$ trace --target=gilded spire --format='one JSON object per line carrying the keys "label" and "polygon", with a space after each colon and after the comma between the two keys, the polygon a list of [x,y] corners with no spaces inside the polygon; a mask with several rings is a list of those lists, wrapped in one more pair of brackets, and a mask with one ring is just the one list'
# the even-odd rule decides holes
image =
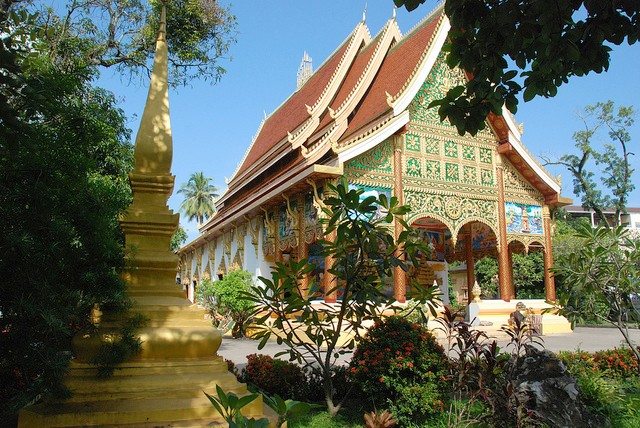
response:
{"label": "gilded spire", "polygon": [[172,158],[172,135],[170,123],[168,91],[168,50],[166,40],[166,8],[163,1],[153,66],[148,94],[135,144],[135,173],[162,175],[170,174]]}

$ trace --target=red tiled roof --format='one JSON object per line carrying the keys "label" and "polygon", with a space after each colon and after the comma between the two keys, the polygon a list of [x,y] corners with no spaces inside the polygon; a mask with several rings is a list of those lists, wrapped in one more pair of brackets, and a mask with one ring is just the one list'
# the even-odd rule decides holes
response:
{"label": "red tiled roof", "polygon": [[346,138],[352,135],[365,126],[381,116],[390,109],[386,99],[386,93],[396,96],[410,77],[424,51],[429,48],[429,43],[440,21],[440,14],[435,14],[431,19],[422,24],[415,30],[406,36],[388,52],[366,95],[361,103],[342,138]]}
{"label": "red tiled roof", "polygon": [[242,172],[259,160],[280,141],[287,136],[287,132],[291,132],[303,123],[309,116],[305,105],[313,105],[317,100],[329,82],[349,44],[352,34],[341,46],[309,79],[304,85],[267,118],[238,172]]}

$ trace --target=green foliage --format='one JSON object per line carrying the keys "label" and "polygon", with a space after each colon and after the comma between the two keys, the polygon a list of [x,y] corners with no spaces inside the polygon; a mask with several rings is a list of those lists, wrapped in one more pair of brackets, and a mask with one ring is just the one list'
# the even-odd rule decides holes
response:
{"label": "green foliage", "polygon": [[[68,0],[64,6],[56,9],[35,4],[29,9],[41,10],[41,20],[46,29],[44,36],[50,48],[49,53],[51,60],[63,66],[79,61],[89,66],[114,67],[123,73],[145,77],[149,71],[159,25],[160,10],[163,0],[145,2],[138,0],[99,0],[88,2]],[[194,79],[202,79],[217,82],[226,70],[218,63],[226,56],[231,45],[235,42],[236,20],[227,7],[214,0],[167,0],[167,40],[169,52],[170,81],[175,85],[187,85]]]}
{"label": "green foliage", "polygon": [[[584,240],[584,245],[577,251],[559,259],[554,271],[563,277],[564,282],[572,286],[560,290],[559,296],[560,314],[572,320],[578,320],[585,316],[595,316],[602,321],[610,323],[619,330],[636,359],[640,361],[640,351],[629,339],[628,324],[640,324],[640,314],[633,302],[640,294],[640,241],[631,238],[628,231],[622,227],[612,229],[606,228],[593,228],[585,226],[578,230],[577,236]],[[602,312],[601,307],[606,307],[606,311]]]}
{"label": "green foliage", "polygon": [[429,418],[447,407],[448,388],[447,383],[448,370],[447,359],[442,348],[431,333],[424,327],[417,324],[412,324],[402,317],[392,316],[374,325],[358,345],[351,361],[349,371],[354,380],[375,409],[388,408],[403,427],[423,423]]}
{"label": "green foliage", "polygon": [[263,395],[265,403],[275,411],[278,415],[277,427],[282,427],[289,419],[297,417],[307,414],[313,409],[319,407],[315,405],[290,399],[286,400],[283,399],[278,395],[271,396]]}
{"label": "green foliage", "polygon": [[196,299],[213,313],[213,315],[224,318],[227,314],[233,320],[234,324],[232,330],[232,334],[234,338],[244,337],[246,329],[246,323],[249,320],[254,309],[254,304],[246,298],[246,294],[252,289],[253,281],[250,273],[242,270],[230,271],[222,280],[214,282],[207,280],[203,280],[198,288],[196,295]]}
{"label": "green foliage", "polygon": [[580,391],[590,409],[596,413],[603,415],[610,419],[614,427],[634,426],[633,421],[638,422],[637,412],[639,403],[638,398],[640,394],[640,381],[637,370],[637,362],[633,354],[627,349],[614,349],[591,353],[582,351],[570,352],[561,352],[557,355],[566,365],[571,374],[576,377]]}
{"label": "green foliage", "polygon": [[205,177],[203,172],[198,172],[192,174],[187,183],[182,185],[178,193],[183,194],[185,198],[180,208],[187,216],[190,221],[196,219],[200,225],[208,218],[215,213],[215,201],[218,196],[216,186],[210,183],[211,178]]}
{"label": "green foliage", "polygon": [[581,351],[563,351],[558,353],[559,358],[565,363],[573,375],[583,375],[587,377],[595,373],[604,374],[607,378],[622,379],[639,376],[638,367],[638,362],[630,349],[622,349],[614,349],[599,351],[592,353]]}
{"label": "green foliage", "polygon": [[[342,291],[342,299],[334,305],[318,305],[313,302],[313,296],[302,297],[299,287],[301,279],[314,269],[306,260],[277,264],[271,279],[260,278],[264,285],[253,289],[247,297],[255,303],[256,325],[261,328],[253,337],[260,340],[260,350],[274,333],[279,343],[284,343],[288,348],[284,353],[300,364],[307,366],[323,379],[323,389],[329,413],[335,416],[344,400],[336,400],[333,382],[333,369],[342,355],[351,352],[364,329],[363,322],[380,319],[382,306],[393,307],[394,299],[387,297],[382,291],[384,279],[390,277],[394,267],[408,270],[407,260],[415,261],[416,249],[427,250],[418,237],[400,217],[409,211],[408,207],[399,205],[395,197],[390,200],[384,195],[364,198],[362,190],[350,188],[344,180],[335,185],[329,184],[325,192],[332,194],[324,200],[325,235],[335,233],[338,238],[333,241],[321,241],[321,255],[334,257],[335,263],[329,271],[338,281],[324,292]],[[437,291],[413,284],[419,303],[433,302]],[[396,241],[390,227],[395,218],[404,228]],[[352,337],[339,347],[338,343],[347,331]],[[373,215],[382,210],[387,214],[378,218]]]}
{"label": "green foliage", "polygon": [[[512,253],[513,279],[516,289],[516,297],[523,299],[533,299],[544,298],[544,267],[543,254],[540,252],[531,252],[527,254]],[[474,267],[477,281],[482,291],[482,298],[489,299],[494,299],[499,297],[498,286],[498,263],[496,259],[492,257],[486,256],[476,262]]]}
{"label": "green foliage", "polygon": [[520,299],[541,299],[545,297],[544,280],[544,266],[543,253],[540,251],[536,251],[525,254],[516,253],[512,254],[513,268],[513,279],[516,289],[516,297]]}
{"label": "green foliage", "polygon": [[97,354],[92,359],[90,363],[98,367],[97,377],[104,378],[111,376],[118,365],[128,360],[140,352],[142,343],[136,334],[136,330],[144,326],[146,320],[142,314],[138,314],[123,321],[123,326],[112,342],[103,342],[98,350]]}
{"label": "green foliage", "polygon": [[4,416],[36,398],[50,393],[65,396],[65,390],[61,381],[71,357],[71,336],[88,324],[88,316],[94,305],[126,308],[125,287],[117,272],[124,264],[123,243],[117,219],[131,201],[127,175],[132,165],[132,150],[125,118],[110,92],[91,86],[96,69],[74,61],[62,65],[51,61],[48,52],[51,48],[34,18],[22,12],[0,16],[0,31],[22,32],[22,36],[2,37],[0,53],[0,183],[0,216],[3,220],[0,230],[0,274],[3,279],[0,285],[0,376],[0,413]]}
{"label": "green foliage", "polygon": [[[581,116],[585,129],[575,132],[573,136],[578,153],[565,155],[555,162],[546,161],[550,164],[565,166],[573,178],[574,193],[582,199],[582,205],[586,208],[594,210],[597,221],[606,226],[617,226],[603,215],[604,209],[613,209],[615,220],[624,212],[629,195],[635,188],[632,178],[634,171],[630,163],[630,157],[634,154],[628,150],[632,142],[630,131],[635,121],[635,113],[632,106],[621,106],[617,108],[612,100],[587,106]],[[605,140],[601,149],[594,147],[593,141]],[[601,173],[599,184],[595,178],[597,172]],[[603,188],[608,190],[608,194],[603,193]]]}
{"label": "green foliage", "polygon": [[341,415],[333,416],[326,411],[320,412],[312,412],[314,411],[308,413],[299,415],[291,418],[288,426],[298,428],[362,428],[362,423],[359,419],[346,417]]}
{"label": "green foliage", "polygon": [[477,281],[482,291],[482,298],[487,299],[494,299],[498,297],[498,264],[496,259],[491,257],[484,257],[477,261],[474,267]]}
{"label": "green foliage", "polygon": [[253,418],[247,418],[241,414],[241,410],[252,402],[257,399],[259,395],[254,393],[239,397],[233,392],[226,393],[218,384],[216,388],[217,397],[204,393],[211,403],[214,408],[225,420],[228,424],[228,428],[267,428],[269,425],[269,421],[266,417],[257,420]]}
{"label": "green foliage", "polygon": [[[445,46],[448,66],[461,68],[475,77],[465,85],[451,88],[443,100],[436,101],[431,105],[438,106],[441,119],[447,119],[456,126],[460,134],[468,132],[473,135],[486,127],[485,120],[489,113],[500,115],[503,105],[516,114],[520,93],[526,103],[537,96],[554,97],[561,85],[568,82],[571,77],[606,71],[609,66],[611,45],[632,44],[638,42],[640,7],[636,1],[579,0],[559,3],[555,0],[509,0],[498,2],[481,2],[473,0],[446,0],[444,8],[451,25],[449,40]],[[413,10],[426,0],[394,0],[395,4]]]}
{"label": "green foliage", "polygon": [[180,249],[185,242],[187,242],[187,237],[188,239],[187,233],[181,225],[178,225],[176,231],[171,238],[171,242],[169,243],[169,247],[174,253]]}
{"label": "green foliage", "polygon": [[260,354],[251,354],[247,356],[247,366],[243,368],[239,378],[240,381],[251,384],[267,394],[283,397],[289,397],[299,399],[305,399],[307,395],[307,381],[304,371],[296,364],[292,363],[266,355]]}

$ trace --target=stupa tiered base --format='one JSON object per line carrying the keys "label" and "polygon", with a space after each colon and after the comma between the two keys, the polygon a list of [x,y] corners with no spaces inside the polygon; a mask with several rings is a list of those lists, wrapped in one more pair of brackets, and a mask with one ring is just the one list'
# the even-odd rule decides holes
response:
{"label": "stupa tiered base", "polygon": [[[47,402],[28,407],[20,413],[19,427],[135,426],[166,427],[207,426],[226,426],[225,422],[212,406],[202,391],[215,395],[216,385],[220,385],[225,391],[243,395],[247,392],[246,386],[238,382],[221,357],[216,354],[221,342],[221,333],[212,327],[210,321],[204,319],[204,311],[189,303],[175,284],[165,284],[159,287],[131,286],[129,293],[137,303],[134,310],[144,315],[149,321],[138,333],[143,342],[142,351],[135,359],[119,366],[110,378],[96,379],[96,367],[82,361],[85,354],[89,356],[99,342],[95,337],[80,338],[76,343],[79,357],[72,364],[65,382],[74,395],[68,400],[57,402]],[[264,405],[261,396],[244,409],[245,416],[258,418],[266,416],[274,422],[277,418],[271,409]],[[99,330],[103,338],[118,328],[119,321],[104,313]]]}

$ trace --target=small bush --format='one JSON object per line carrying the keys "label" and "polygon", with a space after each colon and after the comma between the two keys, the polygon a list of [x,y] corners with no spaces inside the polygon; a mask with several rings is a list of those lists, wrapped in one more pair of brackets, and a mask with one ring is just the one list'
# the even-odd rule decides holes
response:
{"label": "small bush", "polygon": [[249,292],[252,286],[252,278],[250,273],[242,270],[238,270],[228,273],[222,280],[214,282],[203,280],[196,293],[197,301],[206,307],[211,313],[215,321],[223,321],[227,317],[231,317],[234,323],[232,329],[232,334],[234,338],[243,337],[245,334],[245,326],[253,309],[253,303],[245,298],[243,294]]}
{"label": "small bush", "polygon": [[375,325],[357,347],[349,368],[349,372],[352,378],[370,400],[375,408],[390,410],[401,426],[409,426],[422,423],[430,417],[447,408],[448,361],[443,349],[430,332],[420,325],[412,323],[401,317],[393,316]]}
{"label": "small bush", "polygon": [[[342,400],[349,395],[349,400],[359,401],[361,396],[349,373],[347,367],[343,366],[336,366],[332,368],[332,383],[334,391],[334,397],[338,400]],[[307,387],[306,400],[310,402],[322,402],[325,400],[324,387],[324,377],[320,374],[313,371],[307,372]]]}
{"label": "small bush", "polygon": [[242,371],[240,375],[240,380],[252,384],[261,390],[271,395],[276,394],[285,399],[289,398],[303,400],[306,398],[307,384],[307,380],[303,371],[298,365],[266,355],[258,354],[251,354],[247,356],[247,365]]}
{"label": "small bush", "polygon": [[594,373],[600,373],[612,378],[616,378],[623,379],[632,376],[639,377],[638,365],[638,361],[630,349],[622,348],[599,351],[592,353],[582,351],[570,352],[561,352],[557,355],[565,364],[571,373],[576,376],[583,375],[588,375]]}

